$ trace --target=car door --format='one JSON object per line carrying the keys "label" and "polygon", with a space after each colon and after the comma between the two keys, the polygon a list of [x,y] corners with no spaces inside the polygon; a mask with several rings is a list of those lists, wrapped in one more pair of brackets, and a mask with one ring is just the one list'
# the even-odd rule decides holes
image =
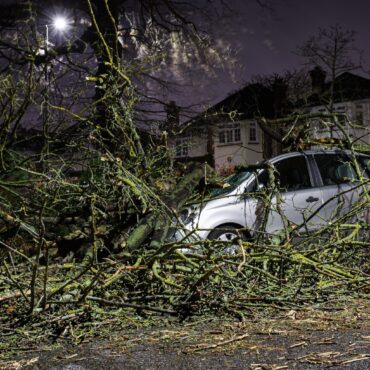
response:
{"label": "car door", "polygon": [[299,227],[301,231],[309,231],[318,228],[322,223],[322,217],[316,212],[322,206],[322,190],[318,187],[314,186],[312,173],[308,165],[307,157],[303,154],[297,154],[292,156],[273,162],[276,170],[277,185],[278,195],[273,196],[271,202],[270,210],[266,227],[267,233],[275,233],[283,230],[285,226],[294,227]]}
{"label": "car door", "polygon": [[323,205],[321,213],[326,222],[334,220],[340,216],[346,215],[358,201],[360,198],[362,189],[359,185],[359,180],[353,164],[350,158],[344,153],[326,153],[322,154],[315,154],[314,156],[319,172],[321,176],[323,196]]}

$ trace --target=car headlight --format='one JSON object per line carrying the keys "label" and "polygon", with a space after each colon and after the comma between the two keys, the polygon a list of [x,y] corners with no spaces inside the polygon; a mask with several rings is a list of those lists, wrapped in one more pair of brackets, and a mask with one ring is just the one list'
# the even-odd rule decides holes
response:
{"label": "car headlight", "polygon": [[195,206],[190,206],[181,211],[179,215],[179,219],[183,225],[193,224],[193,227],[197,220],[198,216],[199,218],[199,208]]}

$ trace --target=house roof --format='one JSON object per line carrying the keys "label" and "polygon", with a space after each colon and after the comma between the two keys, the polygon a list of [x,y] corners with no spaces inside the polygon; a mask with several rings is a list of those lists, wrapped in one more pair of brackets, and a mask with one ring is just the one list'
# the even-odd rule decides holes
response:
{"label": "house roof", "polygon": [[[218,115],[223,116],[233,114],[234,119],[244,119],[253,118],[256,116],[262,116],[269,118],[280,115],[276,108],[277,92],[270,88],[266,87],[259,83],[253,83],[230,95],[203,113],[203,117]],[[337,77],[334,82],[334,102],[342,102],[370,98],[370,79],[348,72],[344,72]],[[315,94],[311,94],[306,102],[311,106],[320,105],[327,101],[330,96],[331,82],[325,82],[321,95]],[[286,101],[286,105],[294,109],[294,104]]]}
{"label": "house roof", "polygon": [[[370,79],[348,72],[344,72],[337,77],[334,81],[334,90],[333,101],[337,103],[340,102],[350,101],[363,99],[370,98]],[[331,82],[326,82],[323,87],[321,94],[313,94],[308,98],[308,102],[310,106],[321,105],[328,101],[330,97]]]}
{"label": "house roof", "polygon": [[251,119],[257,116],[273,117],[274,107],[274,99],[273,92],[268,88],[259,83],[247,84],[244,88],[231,94],[224,99],[189,121],[184,125],[188,125],[190,129],[199,128],[200,126],[218,122],[231,121],[237,121],[247,119]]}
{"label": "house roof", "polygon": [[236,115],[235,119],[244,119],[253,118],[257,115],[262,115],[270,117],[273,115],[273,94],[271,90],[259,83],[252,84],[249,84],[240,90],[230,95],[207,111],[207,113],[214,113],[231,115],[230,113]]}
{"label": "house roof", "polygon": [[[279,91],[279,85],[267,87],[260,83],[252,83],[233,93],[187,123],[190,129],[198,128],[204,124],[211,124],[225,121],[251,119],[257,116],[268,118],[280,117],[289,115],[289,111],[293,111],[297,108],[302,107],[322,105],[327,104],[330,94],[331,82],[324,82],[322,88],[321,94],[313,93],[307,98],[294,103],[287,100],[284,93],[284,89]],[[344,72],[335,79],[334,84],[334,102],[342,102],[370,98],[370,79],[348,72]]]}

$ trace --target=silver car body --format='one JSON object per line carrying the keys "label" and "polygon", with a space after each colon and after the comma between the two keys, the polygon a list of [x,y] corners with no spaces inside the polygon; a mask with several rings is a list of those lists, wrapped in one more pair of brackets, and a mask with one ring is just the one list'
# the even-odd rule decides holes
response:
{"label": "silver car body", "polygon": [[[358,177],[351,161],[349,152],[334,150],[313,150],[304,152],[297,152],[280,155],[268,161],[278,170],[280,184],[286,183],[287,187],[280,190],[278,196],[271,196],[267,212],[265,203],[251,191],[259,177],[263,177],[266,170],[260,169],[248,176],[236,186],[229,191],[225,190],[211,199],[188,208],[187,213],[183,220],[183,227],[176,232],[176,239],[180,240],[190,236],[205,240],[215,228],[231,228],[243,229],[248,236],[253,237],[257,230],[264,233],[271,234],[279,233],[287,226],[298,228],[303,232],[308,232],[318,229],[337,217],[348,211],[359,199],[363,187],[359,186]],[[365,177],[368,177],[368,170],[361,167]],[[362,159],[369,160],[368,156],[360,155]],[[263,217],[262,212],[269,213]]]}

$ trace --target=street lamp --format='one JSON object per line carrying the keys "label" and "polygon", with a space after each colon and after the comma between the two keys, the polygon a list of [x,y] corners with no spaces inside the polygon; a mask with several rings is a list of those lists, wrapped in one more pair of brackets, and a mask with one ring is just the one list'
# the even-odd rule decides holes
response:
{"label": "street lamp", "polygon": [[[45,64],[46,62],[45,69],[45,84],[44,107],[44,120],[43,127],[44,135],[46,139],[48,138],[49,120],[49,92],[50,88],[49,69],[48,53],[49,39],[49,25],[45,23]],[[61,33],[65,31],[68,27],[69,23],[67,19],[63,16],[55,16],[52,21],[51,25],[55,31]],[[48,140],[46,143],[47,153],[48,151]]]}
{"label": "street lamp", "polygon": [[[68,27],[69,23],[67,19],[63,16],[55,16],[52,21],[51,25],[56,32],[63,33]],[[47,23],[45,26],[45,53],[46,55],[48,51],[49,37],[49,26]]]}

